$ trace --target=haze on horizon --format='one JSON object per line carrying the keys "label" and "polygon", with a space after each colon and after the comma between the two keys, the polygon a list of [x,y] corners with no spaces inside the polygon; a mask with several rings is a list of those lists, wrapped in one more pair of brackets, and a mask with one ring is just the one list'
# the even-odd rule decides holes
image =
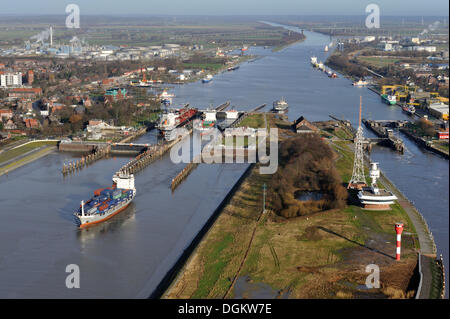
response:
{"label": "haze on horizon", "polygon": [[225,1],[207,0],[168,0],[164,1],[146,0],[132,0],[125,2],[121,0],[73,0],[69,1],[53,0],[19,0],[2,6],[0,15],[32,15],[65,14],[65,8],[69,3],[77,4],[80,8],[81,14],[118,15],[144,14],[149,15],[275,15],[365,15],[365,9],[368,4],[374,3],[380,6],[381,15],[394,16],[448,16],[449,4],[447,0],[430,0],[426,1],[420,0],[369,0],[365,1],[359,0],[276,0],[229,0]]}

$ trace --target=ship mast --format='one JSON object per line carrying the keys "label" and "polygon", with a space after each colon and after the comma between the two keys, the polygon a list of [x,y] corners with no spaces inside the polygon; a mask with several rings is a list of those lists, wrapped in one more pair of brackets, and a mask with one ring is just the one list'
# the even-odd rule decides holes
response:
{"label": "ship mast", "polygon": [[362,100],[362,96],[360,96],[360,103],[358,123],[358,127],[355,139],[355,149],[354,162],[352,176],[348,184],[348,188],[359,188],[367,185],[364,173],[364,167],[363,144],[364,139],[363,134],[363,130],[361,124]]}

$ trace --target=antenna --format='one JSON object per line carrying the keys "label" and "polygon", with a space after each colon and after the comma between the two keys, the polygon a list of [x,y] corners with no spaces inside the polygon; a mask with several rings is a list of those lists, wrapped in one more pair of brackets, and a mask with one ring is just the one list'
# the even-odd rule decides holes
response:
{"label": "antenna", "polygon": [[366,185],[366,181],[364,173],[364,166],[363,143],[364,139],[363,134],[363,129],[361,126],[361,120],[362,100],[362,96],[360,96],[360,101],[359,122],[359,126],[357,130],[354,142],[355,142],[355,151],[353,169],[352,176],[348,184],[347,188],[359,189]]}
{"label": "antenna", "polygon": [[361,121],[362,105],[362,96],[360,96],[360,101],[359,116],[359,121],[358,125],[359,123],[358,127],[362,126],[361,125]]}

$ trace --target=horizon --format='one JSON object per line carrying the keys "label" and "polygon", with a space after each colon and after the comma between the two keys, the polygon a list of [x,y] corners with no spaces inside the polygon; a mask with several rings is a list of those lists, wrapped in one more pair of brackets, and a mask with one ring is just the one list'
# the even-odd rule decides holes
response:
{"label": "horizon", "polygon": [[[203,0],[192,0],[188,2],[181,0],[171,0],[166,2],[137,0],[130,1],[124,6],[122,1],[114,0],[98,0],[94,2],[86,0],[69,1],[49,0],[37,1],[27,0],[19,0],[2,9],[1,15],[33,15],[37,12],[45,12],[38,15],[65,15],[65,9],[67,5],[73,3],[79,6],[81,14],[90,15],[97,15],[97,12],[102,11],[102,15],[198,15],[204,16],[223,15],[257,15],[285,16],[290,15],[301,16],[305,15],[344,16],[354,16],[365,15],[365,7],[372,2],[360,1],[356,3],[352,0],[342,0],[338,2],[331,0],[321,0],[312,2],[304,0],[293,1],[289,0],[280,0],[274,3],[270,0],[249,0],[245,1],[235,0],[229,0],[225,2],[214,2]],[[440,0],[430,0],[426,2],[415,0],[401,0],[393,2],[386,0],[379,0],[375,3],[380,7],[381,15],[390,16],[449,16],[441,14],[444,12],[448,13],[449,7],[448,1]],[[139,13],[147,10],[149,13]]]}

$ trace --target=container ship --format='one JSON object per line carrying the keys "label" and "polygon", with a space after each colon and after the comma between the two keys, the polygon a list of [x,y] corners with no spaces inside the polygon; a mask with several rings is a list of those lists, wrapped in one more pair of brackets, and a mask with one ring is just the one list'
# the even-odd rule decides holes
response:
{"label": "container ship", "polygon": [[77,220],[78,227],[82,228],[96,224],[107,220],[124,210],[125,210],[135,197],[136,193],[134,182],[134,175],[122,173],[119,173],[113,176],[113,184],[111,187],[100,189],[94,191],[94,196],[85,203],[82,200],[80,207],[74,214]]}
{"label": "container ship", "polygon": [[169,110],[163,113],[160,118],[159,123],[157,127],[159,129],[160,133],[167,141],[173,141],[176,137],[176,131],[175,129],[183,126],[196,116],[198,112],[197,109],[185,107],[180,109],[175,109]]}
{"label": "container ship", "polygon": [[282,113],[287,111],[288,107],[288,104],[284,98],[283,96],[280,100],[273,102],[273,111],[278,113]]}

